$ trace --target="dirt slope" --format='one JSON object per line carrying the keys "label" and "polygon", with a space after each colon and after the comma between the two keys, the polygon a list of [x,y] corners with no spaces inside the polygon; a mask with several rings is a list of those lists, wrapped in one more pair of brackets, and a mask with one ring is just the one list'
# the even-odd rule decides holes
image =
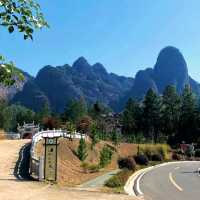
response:
{"label": "dirt slope", "polygon": [[[123,143],[117,146],[117,148],[113,146],[113,148],[116,148],[116,152],[113,155],[112,161],[110,165],[108,166],[102,171],[94,173],[85,173],[81,167],[81,162],[73,152],[77,150],[79,144],[79,140],[70,141],[70,140],[64,138],[60,138],[62,139],[59,139],[58,154],[58,181],[59,185],[66,186],[73,186],[81,184],[87,181],[103,174],[107,172],[108,171],[117,169],[117,161],[119,157],[123,157],[136,154],[137,146],[134,144],[127,144]],[[112,146],[112,143],[108,142],[100,142],[96,145],[94,150],[91,150],[90,145],[91,145],[90,141],[87,141],[88,151],[88,156],[85,162],[92,164],[98,164],[99,162],[100,152],[106,143],[107,144]],[[42,155],[44,155],[44,141],[42,141],[37,145],[36,149],[38,157]]]}

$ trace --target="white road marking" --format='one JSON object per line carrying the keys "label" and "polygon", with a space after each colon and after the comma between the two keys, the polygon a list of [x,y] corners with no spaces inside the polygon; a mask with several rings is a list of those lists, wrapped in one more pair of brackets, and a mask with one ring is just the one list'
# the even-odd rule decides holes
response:
{"label": "white road marking", "polygon": [[169,178],[172,184],[181,192],[184,190],[175,182],[175,181],[173,177],[171,171],[169,174]]}
{"label": "white road marking", "polygon": [[175,170],[181,169],[180,168],[180,167],[176,167]]}
{"label": "white road marking", "polygon": [[136,189],[139,195],[142,195],[140,196],[144,195],[140,188],[140,181],[143,176],[144,176],[145,172],[143,172],[139,177],[137,180],[136,185]]}
{"label": "white road marking", "polygon": [[[174,164],[179,164],[190,163],[194,164],[192,163],[200,163],[200,161],[172,161],[174,162],[169,162],[160,164],[155,166],[153,166],[143,169],[140,170],[135,172],[132,176],[130,176],[124,187],[125,192],[129,195],[131,196],[135,196],[136,197],[137,195],[133,189],[134,186],[136,186],[137,194],[138,193],[140,194],[140,192],[143,194],[140,188],[140,183],[138,181],[139,176],[140,178],[139,180],[147,173],[152,170],[154,170],[158,168]],[[137,189],[138,189],[137,187],[139,187],[139,193],[138,191]]]}

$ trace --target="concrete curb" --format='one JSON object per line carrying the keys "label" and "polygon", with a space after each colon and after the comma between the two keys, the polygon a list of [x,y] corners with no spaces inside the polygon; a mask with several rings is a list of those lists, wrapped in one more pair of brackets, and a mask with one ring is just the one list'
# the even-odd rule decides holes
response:
{"label": "concrete curb", "polygon": [[138,197],[141,199],[143,199],[143,194],[140,188],[140,184],[139,184],[141,179],[144,175],[150,171],[155,169],[161,167],[168,165],[175,164],[187,163],[194,162],[200,162],[200,161],[177,161],[173,162],[168,162],[160,164],[136,171],[132,176],[130,176],[124,187],[124,191],[129,195],[131,196]]}

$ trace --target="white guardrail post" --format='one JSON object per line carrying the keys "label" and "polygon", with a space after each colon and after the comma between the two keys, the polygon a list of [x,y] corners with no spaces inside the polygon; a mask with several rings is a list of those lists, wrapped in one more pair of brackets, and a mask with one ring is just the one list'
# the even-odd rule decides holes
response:
{"label": "white guardrail post", "polygon": [[39,160],[39,181],[43,181],[44,177],[44,156],[41,156]]}

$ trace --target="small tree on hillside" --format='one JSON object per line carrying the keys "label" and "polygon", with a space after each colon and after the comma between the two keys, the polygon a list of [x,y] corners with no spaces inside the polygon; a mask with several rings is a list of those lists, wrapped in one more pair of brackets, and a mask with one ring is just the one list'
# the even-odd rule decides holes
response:
{"label": "small tree on hillside", "polygon": [[87,153],[87,146],[85,140],[82,138],[81,137],[79,144],[77,152],[77,155],[80,160],[83,161],[87,158],[88,154]]}
{"label": "small tree on hillside", "polygon": [[99,163],[100,167],[104,168],[105,167],[109,164],[110,164],[110,163],[112,159],[113,152],[112,151],[109,147],[105,146],[104,146],[100,153],[100,165]]}
{"label": "small tree on hillside", "polygon": [[91,128],[91,135],[90,136],[92,141],[91,148],[93,150],[95,146],[99,141],[99,139],[97,127],[96,123],[94,123]]}
{"label": "small tree on hillside", "polygon": [[119,144],[120,140],[119,134],[115,131],[113,131],[112,134],[112,141],[115,146],[117,146]]}

